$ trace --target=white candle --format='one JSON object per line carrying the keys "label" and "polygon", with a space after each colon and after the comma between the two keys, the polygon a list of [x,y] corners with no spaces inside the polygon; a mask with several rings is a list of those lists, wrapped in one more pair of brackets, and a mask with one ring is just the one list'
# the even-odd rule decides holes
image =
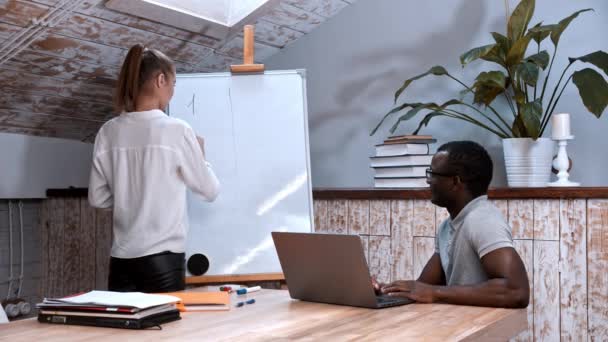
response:
{"label": "white candle", "polygon": [[568,113],[561,113],[557,114],[552,114],[552,139],[556,140],[560,140],[567,139],[571,137],[570,128],[570,118]]}

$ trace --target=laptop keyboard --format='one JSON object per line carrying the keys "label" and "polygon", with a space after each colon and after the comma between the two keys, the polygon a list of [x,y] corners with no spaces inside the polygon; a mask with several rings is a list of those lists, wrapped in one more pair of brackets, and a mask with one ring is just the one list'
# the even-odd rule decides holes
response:
{"label": "laptop keyboard", "polygon": [[392,303],[396,302],[400,302],[402,301],[401,299],[389,296],[377,296],[377,302],[380,304]]}

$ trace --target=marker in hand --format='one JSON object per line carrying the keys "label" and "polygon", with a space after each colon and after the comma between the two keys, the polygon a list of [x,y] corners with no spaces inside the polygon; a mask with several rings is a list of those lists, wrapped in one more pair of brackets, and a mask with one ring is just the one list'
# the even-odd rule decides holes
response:
{"label": "marker in hand", "polygon": [[259,286],[255,286],[253,287],[252,287],[240,289],[237,290],[237,295],[241,295],[261,290],[261,287]]}

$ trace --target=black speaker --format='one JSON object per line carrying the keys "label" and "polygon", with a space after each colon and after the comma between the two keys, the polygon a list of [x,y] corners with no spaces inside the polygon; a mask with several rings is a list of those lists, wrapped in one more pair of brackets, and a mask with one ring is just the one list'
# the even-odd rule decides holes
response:
{"label": "black speaker", "polygon": [[208,258],[203,254],[198,253],[191,255],[187,262],[187,268],[190,273],[195,276],[199,276],[202,275],[208,271],[210,263]]}

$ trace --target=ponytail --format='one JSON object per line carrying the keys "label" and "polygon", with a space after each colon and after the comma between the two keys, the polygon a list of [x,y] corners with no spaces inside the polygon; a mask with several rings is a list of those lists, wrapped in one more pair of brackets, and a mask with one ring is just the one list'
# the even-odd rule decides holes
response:
{"label": "ponytail", "polygon": [[114,100],[115,109],[118,113],[135,111],[135,102],[139,95],[142,87],[149,79],[157,75],[158,71],[168,76],[174,74],[174,66],[172,61],[160,51],[153,49],[148,49],[139,43],[130,48],[121,68]]}

